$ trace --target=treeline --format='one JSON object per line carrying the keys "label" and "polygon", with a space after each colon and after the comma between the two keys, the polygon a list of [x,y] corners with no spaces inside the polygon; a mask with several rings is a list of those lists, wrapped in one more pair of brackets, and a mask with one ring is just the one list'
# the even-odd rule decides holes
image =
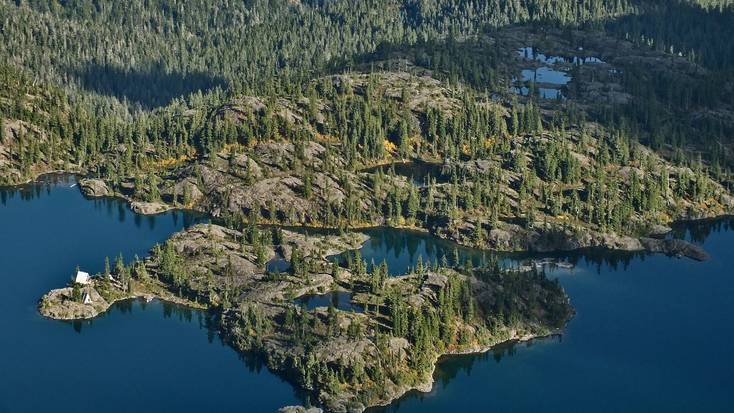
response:
{"label": "treeline", "polygon": [[[128,111],[146,117],[140,110],[160,106],[174,100],[172,112],[176,112],[176,97],[213,89],[215,95],[308,96],[312,79],[333,71],[341,71],[359,63],[407,53],[411,61],[433,70],[438,78],[469,84],[479,92],[498,90],[509,75],[498,70],[501,42],[489,45],[470,36],[497,27],[518,22],[557,26],[603,27],[614,34],[665,52],[682,53],[716,72],[690,79],[624,68],[625,88],[643,99],[638,108],[631,107],[627,120],[640,123],[650,136],[649,143],[654,146],[663,142],[685,147],[683,140],[695,130],[705,131],[699,141],[710,142],[732,131],[720,120],[705,118],[692,125],[674,122],[674,127],[664,130],[675,116],[660,116],[661,108],[680,108],[685,111],[731,101],[730,92],[718,86],[730,78],[728,71],[734,52],[726,34],[733,27],[731,10],[713,2],[674,2],[614,0],[557,1],[537,0],[495,0],[488,2],[417,0],[397,3],[393,0],[353,1],[309,1],[296,4],[284,0],[218,3],[199,1],[160,0],[142,2],[18,0],[0,2],[0,40],[4,45],[0,57],[10,64],[22,66],[37,79],[69,88],[75,102],[84,102],[95,117],[108,118],[98,123],[129,120]],[[350,119],[365,141],[381,133],[402,134],[410,125],[381,125],[381,129],[371,127],[372,118],[384,115],[378,112],[361,120]],[[370,143],[369,156],[380,154],[379,142]],[[178,132],[178,140],[188,140],[192,131]],[[203,139],[197,149],[208,151],[208,143]],[[342,112],[355,109],[347,105]]]}
{"label": "treeline", "polygon": [[[304,164],[302,196],[312,199],[314,174],[320,172],[334,173],[344,191],[344,201],[322,205],[316,213],[321,223],[333,227],[384,220],[393,225],[427,226],[447,218],[452,221],[465,217],[487,217],[491,226],[508,217],[524,217],[526,226],[532,227],[540,216],[567,216],[605,231],[632,233],[644,232],[635,216],[655,221],[658,214],[681,214],[687,211],[671,210],[671,199],[700,203],[719,194],[717,188],[708,178],[711,170],[715,176],[722,171],[681,157],[678,164],[691,169],[671,170],[658,158],[645,151],[636,140],[641,134],[634,124],[624,123],[601,134],[577,129],[584,117],[571,104],[545,121],[534,101],[510,103],[509,109],[474,94],[471,89],[447,90],[455,105],[450,110],[429,105],[422,113],[405,109],[411,93],[407,88],[398,96],[387,95],[378,73],[364,76],[360,87],[328,77],[310,84],[306,96],[299,103],[304,115],[301,122],[287,121],[282,115],[283,102],[275,98],[264,98],[264,108],[232,116],[228,96],[215,94],[195,94],[186,102],[180,101],[124,124],[109,117],[90,117],[79,106],[72,110],[60,96],[57,105],[45,106],[44,117],[21,107],[5,116],[42,124],[52,138],[29,140],[31,149],[21,149],[19,154],[22,165],[32,165],[36,158],[56,156],[114,184],[134,177],[134,198],[155,201],[161,200],[160,186],[169,165],[196,159],[205,162],[227,148],[230,157],[261,142],[280,141],[294,143],[298,161]],[[454,167],[446,171],[449,186],[430,181],[421,189],[416,184],[394,185],[394,179],[377,172],[368,183],[375,199],[368,210],[362,207],[361,195],[345,173],[384,159],[389,155],[404,158],[418,157],[443,159],[450,164],[483,160],[489,166],[480,172]],[[336,145],[327,145],[326,158],[346,160],[346,170],[336,170],[333,162],[324,162],[321,168],[308,164],[303,148],[320,135],[331,137]],[[270,221],[297,224],[295,216],[278,214],[275,204],[262,215]],[[477,225],[473,242],[482,247],[486,230]],[[189,193],[174,194],[173,203],[189,204]],[[629,169],[627,177],[618,174],[619,167]],[[587,157],[595,162],[582,164],[579,157]],[[510,196],[502,188],[509,187],[517,196]],[[12,98],[23,100],[24,91]],[[286,171],[294,165],[281,165]]]}
{"label": "treeline", "polygon": [[[235,92],[261,94],[270,89],[291,91],[303,86],[303,82],[331,67],[344,67],[361,55],[370,54],[381,44],[411,45],[419,41],[433,41],[449,35],[470,35],[488,27],[528,21],[586,22],[622,14],[629,9],[626,1],[602,1],[495,0],[488,2],[418,0],[406,2],[390,0],[357,1],[353,0],[290,2],[284,0],[217,3],[173,0],[115,2],[107,1],[5,0],[0,6],[0,40],[4,45],[0,57],[28,69],[40,78],[60,83],[91,88],[93,93],[112,95],[136,108],[156,106],[173,90],[186,94],[194,89],[226,84]],[[101,107],[106,100],[97,101]]]}
{"label": "treeline", "polygon": [[672,54],[682,54],[692,61],[714,70],[731,70],[734,63],[734,46],[729,40],[734,33],[734,6],[730,1],[720,0],[695,0],[691,1],[679,0],[649,0],[640,2],[640,12],[611,20],[606,25],[606,29],[639,45]]}

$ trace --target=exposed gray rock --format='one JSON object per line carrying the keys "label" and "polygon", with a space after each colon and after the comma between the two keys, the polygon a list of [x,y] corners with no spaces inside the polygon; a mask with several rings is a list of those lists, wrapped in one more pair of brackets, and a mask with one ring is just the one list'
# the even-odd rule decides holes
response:
{"label": "exposed gray rock", "polygon": [[[112,302],[133,297],[156,297],[188,305],[220,310],[219,329],[224,340],[239,351],[256,351],[263,356],[268,367],[290,379],[317,397],[324,410],[332,412],[363,412],[368,406],[385,405],[411,390],[430,391],[433,381],[430,367],[417,370],[411,365],[415,345],[403,337],[386,337],[385,342],[375,333],[386,323],[378,307],[387,305],[380,295],[358,290],[369,283],[369,274],[355,274],[343,268],[336,271],[325,256],[359,246],[366,239],[365,235],[305,235],[283,230],[278,245],[249,244],[246,233],[215,225],[196,225],[174,235],[164,246],[155,248],[151,257],[145,260],[143,273],[136,270],[127,287],[114,280],[96,280],[89,286],[100,294],[91,293],[91,301],[79,298],[72,288],[57,290],[45,295],[38,307],[43,314],[55,318],[88,318],[106,310]],[[490,314],[498,301],[511,299],[516,308],[521,309],[519,326],[486,330],[484,322],[467,321],[460,317],[455,319],[456,327],[469,342],[452,341],[445,352],[454,353],[485,351],[495,344],[518,337],[529,337],[547,334],[553,328],[560,328],[572,314],[566,297],[560,289],[535,277],[509,279],[498,274],[469,274],[446,268],[441,270],[390,278],[387,282],[392,293],[402,296],[406,303],[429,306],[432,311],[437,311],[440,293],[446,289],[466,285],[477,298],[477,316],[482,319]],[[326,308],[302,310],[292,300],[306,294],[348,289],[363,299],[351,298],[355,302],[370,302],[374,307],[358,313]],[[292,272],[269,275],[265,269],[264,260],[277,254],[291,254],[296,247],[301,253],[301,265]],[[317,413],[322,410],[288,405],[281,412]],[[346,381],[330,374],[324,368],[354,375]],[[519,281],[527,284],[507,298],[507,290]],[[426,354],[432,366],[441,354],[437,352]],[[369,376],[384,370],[385,376],[378,382]],[[305,332],[299,334],[298,326],[308,326]]]}
{"label": "exposed gray rock", "polygon": [[302,406],[287,406],[280,409],[279,408],[279,413],[323,413],[323,410],[319,408],[313,407],[310,408],[306,408]]}
{"label": "exposed gray rock", "polygon": [[79,185],[81,190],[84,195],[95,198],[108,196],[112,195],[112,193],[105,182],[100,179],[79,179]]}
{"label": "exposed gray rock", "polygon": [[[683,240],[661,239],[647,237],[639,238],[611,233],[603,233],[588,229],[573,229],[549,224],[545,225],[540,224],[529,229],[518,225],[499,222],[494,228],[485,232],[485,238],[481,247],[502,251],[515,251],[520,250],[538,252],[570,251],[588,248],[601,248],[624,251],[645,251],[684,256],[696,260],[704,260],[708,258],[708,254],[700,247]],[[473,236],[475,223],[462,222],[452,227],[435,227],[432,232],[441,237],[452,240],[464,245],[476,246]],[[665,226],[659,225],[652,228],[652,233],[665,234],[671,230]]]}
{"label": "exposed gray rock", "polygon": [[171,208],[170,206],[162,203],[152,202],[136,202],[138,201],[130,203],[130,208],[135,212],[139,214],[148,215],[152,215],[161,213],[170,210]]}
{"label": "exposed gray rock", "polygon": [[658,224],[654,224],[649,227],[648,233],[650,237],[658,237],[663,236],[667,234],[672,230],[669,226]]}
{"label": "exposed gray rock", "polygon": [[678,239],[665,239],[665,240],[650,238],[641,238],[640,240],[645,249],[652,252],[658,252],[673,255],[684,256],[699,261],[707,260],[709,257],[708,253],[701,247],[684,240]]}

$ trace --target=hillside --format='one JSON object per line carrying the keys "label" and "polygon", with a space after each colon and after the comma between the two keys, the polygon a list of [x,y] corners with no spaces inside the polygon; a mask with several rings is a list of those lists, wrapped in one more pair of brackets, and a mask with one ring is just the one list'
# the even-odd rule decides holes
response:
{"label": "hillside", "polygon": [[[563,328],[574,312],[561,285],[533,267],[508,271],[493,260],[481,268],[460,264],[458,244],[485,251],[559,252],[589,248],[651,252],[706,260],[704,247],[670,229],[680,222],[734,215],[734,7],[721,0],[261,0],[210,2],[199,0],[0,0],[0,185],[19,185],[49,173],[74,173],[85,198],[122,198],[135,213],[152,215],[175,209],[199,211],[211,221],[182,230],[150,251],[149,257],[126,264],[123,258],[89,280],[49,292],[38,302],[41,314],[52,319],[85,320],[100,316],[118,301],[142,297],[207,310],[207,321],[229,346],[244,354],[254,354],[328,412],[356,412],[388,403],[411,390],[430,390],[437,359],[443,355],[485,351],[499,343],[549,335]],[[402,276],[393,276],[387,262],[369,265],[358,251],[369,237],[358,230],[370,227],[402,228],[455,249],[456,259],[425,264],[419,257]],[[308,296],[348,297],[332,306],[308,308]],[[336,253],[348,257],[341,264],[329,257]]]}
{"label": "hillside", "polygon": [[[419,227],[467,245],[500,250],[553,250],[600,246],[633,250],[644,249],[636,238],[659,234],[673,221],[713,217],[730,212],[734,202],[728,190],[710,176],[704,163],[672,163],[639,142],[630,129],[613,129],[585,119],[571,101],[557,109],[529,100],[488,100],[465,87],[453,87],[427,75],[392,71],[324,77],[314,82],[311,97],[270,100],[243,96],[204,110],[189,109],[173,122],[199,123],[200,145],[161,149],[174,157],[156,156],[156,143],[149,144],[148,156],[159,159],[140,164],[144,170],[127,177],[125,171],[135,167],[125,163],[126,148],[118,148],[99,169],[101,181],[87,181],[89,195],[120,195],[128,199],[203,210],[234,224],[254,213],[262,222],[343,228],[382,225]],[[411,172],[394,173],[393,168],[407,161],[429,170],[430,180],[411,179]]]}

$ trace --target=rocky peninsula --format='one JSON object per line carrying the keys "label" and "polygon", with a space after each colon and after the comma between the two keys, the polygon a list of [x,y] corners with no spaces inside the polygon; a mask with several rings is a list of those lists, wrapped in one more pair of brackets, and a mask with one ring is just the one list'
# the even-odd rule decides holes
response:
{"label": "rocky peninsula", "polygon": [[[482,269],[452,268],[440,264],[422,265],[406,276],[390,277],[385,266],[377,265],[369,271],[365,261],[354,260],[346,267],[339,266],[325,257],[361,246],[367,237],[359,234],[309,236],[291,231],[245,224],[237,230],[215,225],[197,225],[174,235],[164,245],[155,247],[148,258],[94,277],[89,285],[68,287],[50,292],[41,299],[38,309],[47,317],[63,319],[89,318],[104,312],[114,301],[135,297],[157,298],[214,311],[223,339],[236,350],[260,355],[270,368],[307,392],[320,408],[332,412],[360,412],[368,407],[387,404],[412,389],[427,391],[432,387],[432,373],[440,355],[485,351],[494,345],[510,340],[524,340],[552,333],[563,327],[573,313],[567,297],[558,283],[536,272],[508,272],[494,265]],[[298,297],[334,291],[348,292],[358,311],[344,311],[331,306],[308,309],[297,304]],[[273,259],[289,263],[286,271],[268,270]],[[289,407],[283,411],[308,411],[302,408]]]}

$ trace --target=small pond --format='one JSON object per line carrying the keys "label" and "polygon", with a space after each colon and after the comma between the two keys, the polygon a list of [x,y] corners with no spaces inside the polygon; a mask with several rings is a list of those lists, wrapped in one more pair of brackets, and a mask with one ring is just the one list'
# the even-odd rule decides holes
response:
{"label": "small pond", "polygon": [[539,52],[532,47],[523,47],[517,50],[518,55],[523,59],[539,62],[547,66],[536,67],[528,68],[521,70],[520,78],[513,78],[512,93],[522,96],[529,96],[531,92],[530,84],[540,85],[536,87],[538,96],[543,99],[563,99],[562,88],[570,83],[572,78],[568,73],[568,65],[604,64],[604,61],[597,57],[591,56],[575,56],[571,59],[560,56],[550,56]]}
{"label": "small pond", "polygon": [[582,56],[576,55],[571,58],[567,58],[562,56],[557,56],[547,55],[538,51],[532,47],[522,47],[517,50],[518,55],[526,60],[534,60],[545,64],[554,65],[571,63],[575,65],[594,64],[604,64],[605,62],[597,56]]}
{"label": "small pond", "polygon": [[[562,91],[559,89],[549,88],[545,88],[541,87],[537,89],[538,96],[544,99],[562,99],[563,97]],[[513,87],[513,93],[523,96],[529,96],[530,92],[530,88],[523,86],[519,87]]]}
{"label": "small pond", "polygon": [[270,273],[282,273],[287,272],[290,268],[290,262],[281,256],[277,256],[272,259],[266,263],[266,271]]}
{"label": "small pond", "polygon": [[308,295],[300,297],[294,301],[298,306],[303,306],[308,310],[312,310],[319,307],[328,307],[332,305],[339,310],[346,311],[363,312],[364,310],[363,306],[352,302],[352,293],[344,291],[336,291],[318,295]]}

